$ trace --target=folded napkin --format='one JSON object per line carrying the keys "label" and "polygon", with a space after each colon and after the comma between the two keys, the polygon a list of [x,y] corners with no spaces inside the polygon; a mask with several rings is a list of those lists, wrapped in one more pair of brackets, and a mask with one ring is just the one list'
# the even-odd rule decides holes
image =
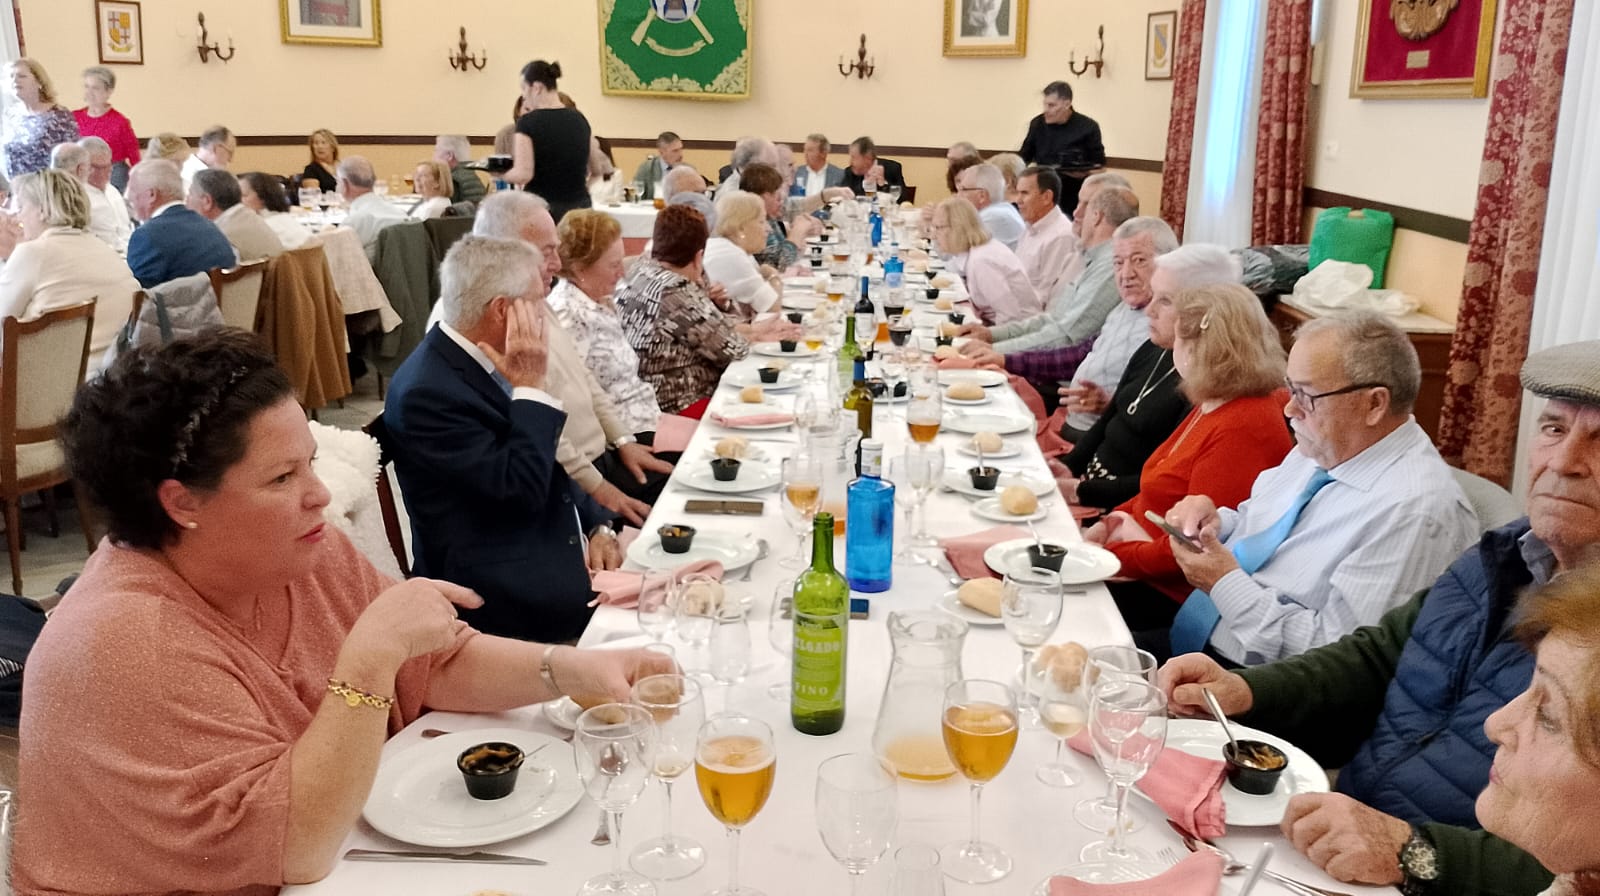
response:
{"label": "folded napkin", "polygon": [[[639,571],[610,570],[592,573],[591,588],[597,593],[595,604],[628,609],[636,608],[640,599],[643,573]],[[721,563],[713,560],[701,560],[687,563],[673,570],[678,578],[699,572],[720,580],[724,571]]]}
{"label": "folded napkin", "polygon": [[962,536],[943,539],[939,541],[956,573],[965,579],[999,576],[986,565],[983,555],[988,548],[999,542],[1029,537],[1028,531],[1014,526],[1003,525]]}
{"label": "folded napkin", "polygon": [[713,411],[707,416],[714,422],[725,427],[734,428],[763,426],[782,423],[789,424],[794,422],[793,414],[765,412],[741,414],[734,412],[726,412]]}
{"label": "folded napkin", "polygon": [[939,369],[960,370],[978,369],[979,365],[971,359],[965,356],[957,356],[939,359],[935,359],[935,364]]}
{"label": "folded napkin", "polygon": [[652,447],[657,452],[682,452],[686,449],[696,430],[699,421],[687,417],[671,414],[661,414],[658,418]]}
{"label": "folded napkin", "polygon": [[1049,881],[1048,896],[1214,896],[1219,892],[1223,866],[1221,857],[1211,852],[1193,853],[1156,877],[1140,881],[1104,884],[1094,884],[1067,877],[1057,876]]}
{"label": "folded napkin", "polygon": [[[1137,783],[1137,787],[1181,827],[1204,838],[1220,837],[1226,833],[1225,809],[1220,790],[1227,773],[1224,761],[1203,758],[1175,748],[1163,749],[1150,769]],[[1072,748],[1087,755],[1093,755],[1093,746],[1087,732],[1081,732],[1068,742]]]}

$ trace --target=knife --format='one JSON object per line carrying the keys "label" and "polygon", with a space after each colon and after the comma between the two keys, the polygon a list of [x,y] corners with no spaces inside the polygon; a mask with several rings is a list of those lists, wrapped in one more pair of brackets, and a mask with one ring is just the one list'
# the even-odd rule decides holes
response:
{"label": "knife", "polygon": [[432,861],[447,862],[451,861],[490,864],[523,865],[544,865],[548,864],[545,860],[534,858],[485,852],[457,853],[447,853],[423,851],[400,851],[357,849],[350,849],[344,854],[343,859],[354,861]]}

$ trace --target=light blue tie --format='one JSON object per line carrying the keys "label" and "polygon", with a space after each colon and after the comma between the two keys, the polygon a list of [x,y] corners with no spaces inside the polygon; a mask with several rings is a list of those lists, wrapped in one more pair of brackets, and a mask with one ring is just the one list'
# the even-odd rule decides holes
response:
{"label": "light blue tie", "polygon": [[[1274,524],[1265,530],[1239,540],[1231,549],[1242,571],[1250,576],[1261,568],[1288,537],[1302,512],[1317,492],[1334,480],[1328,471],[1318,467],[1294,502]],[[1173,656],[1203,650],[1220,619],[1220,612],[1205,590],[1195,589],[1179,610],[1169,631]]]}
{"label": "light blue tie", "polygon": [[491,378],[502,391],[509,397],[513,394],[513,389],[512,384],[497,370],[490,371]]}

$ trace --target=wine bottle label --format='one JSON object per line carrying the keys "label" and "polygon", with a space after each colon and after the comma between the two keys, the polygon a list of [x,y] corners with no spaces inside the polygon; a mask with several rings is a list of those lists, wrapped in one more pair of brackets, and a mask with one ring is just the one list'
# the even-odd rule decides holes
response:
{"label": "wine bottle label", "polygon": [[848,615],[815,615],[796,612],[794,616],[794,634],[792,710],[800,713],[829,711],[842,707],[844,698],[846,632],[848,623]]}

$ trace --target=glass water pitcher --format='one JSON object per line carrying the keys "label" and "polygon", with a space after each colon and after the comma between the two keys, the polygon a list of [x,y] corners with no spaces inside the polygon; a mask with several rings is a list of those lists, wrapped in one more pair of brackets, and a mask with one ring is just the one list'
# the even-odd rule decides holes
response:
{"label": "glass water pitcher", "polygon": [[892,611],[887,619],[892,648],[892,659],[872,738],[873,752],[903,778],[920,781],[939,781],[954,775],[956,770],[945,749],[942,731],[943,700],[947,686],[962,679],[961,655],[969,623],[939,610]]}

